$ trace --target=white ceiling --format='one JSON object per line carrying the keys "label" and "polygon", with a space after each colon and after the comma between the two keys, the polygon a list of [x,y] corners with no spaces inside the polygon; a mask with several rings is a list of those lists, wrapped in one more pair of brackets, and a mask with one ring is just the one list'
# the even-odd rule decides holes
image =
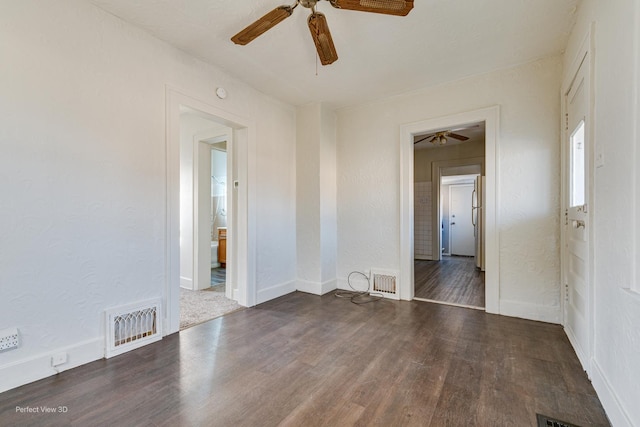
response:
{"label": "white ceiling", "polygon": [[293,15],[246,46],[235,45],[229,38],[246,26],[281,4],[294,4],[291,0],[88,0],[103,9],[173,45],[224,70],[263,92],[295,105],[301,105],[313,102],[325,102],[335,107],[347,106],[378,99],[429,86],[527,62],[563,52],[574,19],[575,9],[580,0],[415,0],[415,7],[406,17],[334,9],[327,0],[318,2],[318,10],[326,15],[339,57],[338,61],[328,66],[316,65],[315,48],[306,23],[309,11],[302,7],[296,8]]}

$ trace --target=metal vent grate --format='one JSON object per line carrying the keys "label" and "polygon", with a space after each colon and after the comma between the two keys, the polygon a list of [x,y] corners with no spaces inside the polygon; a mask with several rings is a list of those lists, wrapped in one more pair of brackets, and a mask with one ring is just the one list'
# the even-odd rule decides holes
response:
{"label": "metal vent grate", "polygon": [[577,425],[562,421],[557,420],[547,416],[539,414],[536,414],[537,418],[538,427],[579,427]]}
{"label": "metal vent grate", "polygon": [[161,308],[160,300],[153,300],[110,309],[106,311],[106,352],[105,356],[108,358],[159,340],[162,338],[162,330],[160,318]]}
{"label": "metal vent grate", "polygon": [[386,271],[371,269],[371,293],[375,293],[380,294],[387,298],[396,299],[400,299],[397,277],[397,273],[392,271]]}

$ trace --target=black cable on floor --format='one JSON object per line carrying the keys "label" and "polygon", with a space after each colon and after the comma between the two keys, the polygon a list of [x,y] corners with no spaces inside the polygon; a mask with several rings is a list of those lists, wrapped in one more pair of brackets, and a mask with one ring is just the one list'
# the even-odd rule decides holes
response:
{"label": "black cable on floor", "polygon": [[[374,293],[370,292],[371,284],[369,276],[362,272],[358,271],[352,271],[347,278],[347,282],[352,291],[344,291],[338,290],[335,292],[335,296],[341,298],[349,298],[353,304],[364,304],[377,301],[383,298],[383,294]],[[354,274],[359,274],[364,277],[367,281],[368,285],[366,291],[357,291],[351,283],[351,276]]]}

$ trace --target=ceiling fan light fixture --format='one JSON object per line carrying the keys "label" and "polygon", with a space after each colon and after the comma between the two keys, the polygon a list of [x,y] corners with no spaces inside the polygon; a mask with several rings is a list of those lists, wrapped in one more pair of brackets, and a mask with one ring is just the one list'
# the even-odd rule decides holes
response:
{"label": "ceiling fan light fixture", "polygon": [[440,135],[438,139],[439,143],[442,145],[446,144],[447,143],[447,139],[444,135]]}

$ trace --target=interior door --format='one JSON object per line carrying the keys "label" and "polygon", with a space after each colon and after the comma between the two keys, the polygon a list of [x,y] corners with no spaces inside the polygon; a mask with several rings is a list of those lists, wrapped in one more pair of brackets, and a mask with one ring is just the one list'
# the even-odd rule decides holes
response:
{"label": "interior door", "polygon": [[453,255],[470,256],[474,256],[475,252],[475,247],[474,228],[472,214],[472,201],[474,185],[450,185],[450,253]]}
{"label": "interior door", "polygon": [[586,119],[587,119],[588,98],[586,73],[588,69],[588,62],[584,59],[565,98],[566,106],[566,130],[563,172],[565,185],[564,198],[565,215],[564,224],[564,243],[563,270],[565,289],[565,327],[577,353],[586,368],[590,354],[590,319],[591,295],[589,274],[590,270],[589,209],[590,143],[588,136]]}

